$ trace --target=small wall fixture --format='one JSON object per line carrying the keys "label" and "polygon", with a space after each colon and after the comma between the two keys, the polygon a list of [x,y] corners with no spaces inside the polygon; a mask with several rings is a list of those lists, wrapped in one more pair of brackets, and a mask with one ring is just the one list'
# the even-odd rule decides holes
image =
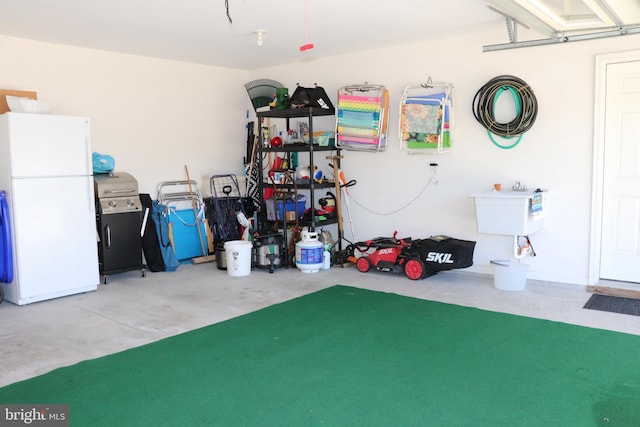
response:
{"label": "small wall fixture", "polygon": [[256,30],[253,32],[257,34],[257,37],[256,42],[258,46],[262,46],[263,44],[263,36],[265,32],[266,34],[266,30]]}

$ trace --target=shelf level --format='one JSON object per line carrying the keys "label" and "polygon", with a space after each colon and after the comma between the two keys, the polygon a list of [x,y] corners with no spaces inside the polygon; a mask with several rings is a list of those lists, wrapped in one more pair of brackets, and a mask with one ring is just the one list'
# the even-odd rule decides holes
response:
{"label": "shelf level", "polygon": [[[310,148],[309,144],[299,145],[284,145],[280,147],[262,147],[261,150],[263,152],[309,152]],[[313,144],[313,152],[319,152],[334,151],[338,149],[338,148],[330,146],[322,146]]]}
{"label": "shelf level", "polygon": [[299,118],[313,116],[315,117],[320,116],[329,116],[335,114],[335,109],[324,109],[316,107],[304,107],[306,108],[289,109],[279,110],[275,109],[267,111],[259,112],[257,113],[257,117],[262,118],[262,117],[281,118]]}

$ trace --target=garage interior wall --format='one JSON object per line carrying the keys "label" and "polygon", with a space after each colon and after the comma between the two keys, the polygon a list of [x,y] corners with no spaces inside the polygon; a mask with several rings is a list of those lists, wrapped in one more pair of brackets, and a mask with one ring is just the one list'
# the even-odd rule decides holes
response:
{"label": "garage interior wall", "polygon": [[[243,174],[242,161],[245,149],[247,113],[252,108],[243,84],[254,79],[267,78],[282,82],[293,91],[297,83],[307,87],[316,83],[326,89],[336,105],[336,89],[349,84],[384,84],[390,93],[389,147],[380,153],[344,152],[343,169],[347,179],[356,179],[358,184],[350,188],[350,206],[357,240],[392,234],[420,238],[442,234],[478,242],[471,272],[490,273],[490,259],[512,259],[512,237],[477,234],[472,193],[490,190],[497,181],[509,189],[517,180],[533,189],[539,187],[551,190],[544,229],[530,236],[538,256],[523,259],[530,265],[529,278],[578,285],[588,285],[591,195],[593,160],[594,73],[595,55],[637,49],[639,36],[482,53],[482,46],[507,41],[503,26],[477,32],[461,34],[456,37],[321,59],[310,50],[299,63],[251,71],[222,68],[56,45],[0,35],[0,54],[4,57],[0,88],[38,91],[39,99],[49,102],[52,114],[86,115],[92,119],[92,149],[115,157],[117,170],[127,171],[139,180],[140,191],[154,194],[159,182],[184,179],[184,165],[188,163],[193,180],[197,178],[206,189],[210,175],[225,173]],[[429,79],[453,82],[455,115],[453,150],[439,155],[409,155],[401,149],[398,137],[399,102],[405,85],[425,82]],[[491,78],[504,74],[516,75],[532,86],[540,106],[536,123],[515,149],[503,150],[491,144],[485,129],[474,120],[471,107],[474,93]],[[313,130],[333,130],[334,118],[318,118]],[[437,162],[437,184],[431,184],[420,194],[431,174],[430,162]],[[348,221],[344,223],[346,238],[352,237]]]}
{"label": "garage interior wall", "polygon": [[8,89],[19,88],[31,88],[38,93],[38,99],[49,102],[51,114],[88,116],[91,120],[93,151],[114,156],[117,170],[129,172],[138,180],[140,191],[154,195],[159,182],[186,179],[184,165],[188,165],[191,178],[208,187],[210,176],[215,173],[242,173],[242,158],[244,150],[247,95],[244,85],[248,77],[246,71],[229,69],[38,42],[17,38],[0,36],[0,52],[5,58],[0,81],[0,87]]}

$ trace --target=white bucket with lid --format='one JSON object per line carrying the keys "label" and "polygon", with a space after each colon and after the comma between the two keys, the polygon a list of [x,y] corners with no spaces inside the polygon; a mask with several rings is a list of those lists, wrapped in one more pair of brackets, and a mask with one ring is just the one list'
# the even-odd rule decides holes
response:
{"label": "white bucket with lid", "polygon": [[226,256],[226,267],[228,275],[233,276],[245,276],[250,275],[252,259],[252,250],[253,246],[251,242],[238,240],[236,241],[228,241],[224,243],[224,249]]}

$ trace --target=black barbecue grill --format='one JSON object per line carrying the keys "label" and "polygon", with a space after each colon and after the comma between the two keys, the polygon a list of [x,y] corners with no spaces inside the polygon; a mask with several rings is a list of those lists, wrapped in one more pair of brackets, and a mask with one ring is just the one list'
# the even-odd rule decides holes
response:
{"label": "black barbecue grill", "polygon": [[146,276],[146,268],[142,260],[142,244],[141,233],[143,210],[138,191],[138,184],[135,178],[125,172],[113,172],[108,174],[95,174],[94,179],[96,202],[97,227],[99,240],[98,247],[100,273],[103,277],[103,283],[108,283],[108,275],[111,274],[140,269],[142,276]]}

